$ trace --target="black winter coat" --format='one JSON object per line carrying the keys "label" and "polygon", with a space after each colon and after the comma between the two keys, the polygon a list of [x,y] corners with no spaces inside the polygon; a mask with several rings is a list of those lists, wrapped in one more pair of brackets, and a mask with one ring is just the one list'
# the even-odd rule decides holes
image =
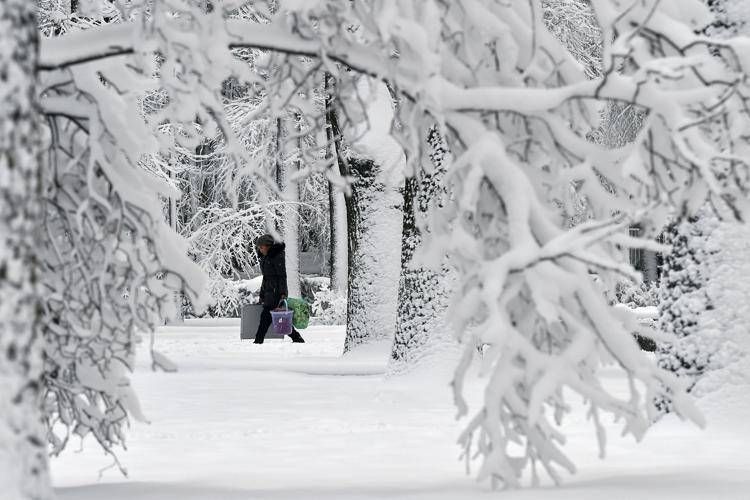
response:
{"label": "black winter coat", "polygon": [[258,251],[260,267],[263,278],[259,294],[261,302],[266,308],[276,308],[282,299],[282,296],[288,296],[287,278],[285,264],[285,243],[275,243],[269,250],[268,255],[264,256]]}

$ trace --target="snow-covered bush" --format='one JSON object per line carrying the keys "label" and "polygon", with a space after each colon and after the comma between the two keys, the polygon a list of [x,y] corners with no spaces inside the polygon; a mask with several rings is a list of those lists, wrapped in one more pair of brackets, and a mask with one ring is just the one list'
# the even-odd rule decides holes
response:
{"label": "snow-covered bush", "polygon": [[[698,217],[674,222],[666,229],[666,243],[671,245],[671,251],[665,255],[661,280],[657,291],[659,316],[656,327],[670,337],[674,342],[659,345],[658,356],[660,366],[678,375],[691,388],[702,374],[709,369],[716,346],[709,342],[701,327],[701,318],[715,306],[708,292],[707,284],[712,277],[710,262],[711,254],[715,251],[710,244],[719,220],[708,210],[703,210]],[[664,409],[669,409],[669,400],[660,402]]]}
{"label": "snow-covered bush", "polygon": [[[745,284],[750,272],[746,265],[748,250],[746,225],[731,221],[734,215],[718,207],[705,207],[694,217],[671,224],[667,230],[668,241],[672,246],[672,251],[666,255],[659,290],[659,330],[676,337],[673,342],[661,344],[658,352],[660,365],[678,374],[694,395],[700,396],[717,391],[721,387],[750,383],[750,363],[746,364],[744,360],[750,357],[750,347],[746,326],[750,317],[745,306],[750,293]],[[714,22],[706,29],[707,33],[722,39],[728,39],[737,34],[746,34],[750,28],[750,4],[742,0],[707,0],[715,15]],[[726,137],[718,133],[713,139],[726,148]],[[669,410],[669,399],[659,402],[664,410]]]}
{"label": "snow-covered bush", "polygon": [[208,284],[208,291],[213,301],[211,305],[207,308],[207,316],[219,318],[234,317],[240,317],[241,313],[241,307],[245,304],[253,304],[258,303],[258,293],[260,286],[261,278],[255,278],[250,280],[238,280],[226,279],[210,280]]}
{"label": "snow-covered bush", "polygon": [[713,21],[707,30],[707,33],[713,36],[726,37],[738,34],[747,34],[750,30],[750,4],[744,0],[706,0],[715,16]]}
{"label": "snow-covered bush", "polygon": [[615,288],[615,297],[616,303],[625,304],[632,308],[641,307],[656,307],[659,301],[658,294],[658,286],[656,282],[646,283],[641,281],[635,282],[628,280],[617,281]]}
{"label": "snow-covered bush", "polygon": [[330,277],[319,276],[303,275],[301,278],[301,297],[310,303],[313,303],[318,292],[325,288],[330,289]]}
{"label": "snow-covered bush", "polygon": [[[744,225],[719,219],[709,211],[702,211],[699,217],[670,226],[668,233],[674,250],[666,256],[663,277],[659,290],[659,316],[658,327],[663,331],[676,337],[674,342],[661,345],[658,352],[660,365],[674,372],[684,380],[694,395],[701,397],[731,386],[743,387],[750,384],[750,330],[747,326],[750,322],[750,309],[748,305],[750,272],[746,257],[750,251],[750,230]],[[669,410],[669,400],[663,402],[664,409]]]}
{"label": "snow-covered bush", "polygon": [[708,271],[702,287],[710,305],[697,317],[697,331],[685,338],[686,347],[678,344],[683,350],[693,347],[707,363],[699,377],[694,382],[693,393],[700,398],[724,389],[746,391],[750,388],[750,276],[750,264],[748,260],[750,253],[750,229],[747,225],[725,220],[716,224],[706,244],[706,261],[701,267]]}
{"label": "snow-covered bush", "polygon": [[345,325],[347,312],[347,295],[331,290],[327,284],[324,284],[319,291],[315,292],[314,299],[311,306],[312,312],[311,324],[318,325]]}

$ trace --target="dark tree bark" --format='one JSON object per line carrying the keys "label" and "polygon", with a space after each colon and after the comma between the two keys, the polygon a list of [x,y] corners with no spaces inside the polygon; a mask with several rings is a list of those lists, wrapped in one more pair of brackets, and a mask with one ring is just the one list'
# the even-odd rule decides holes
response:
{"label": "dark tree bark", "polygon": [[404,202],[404,211],[401,256],[401,271],[399,287],[398,312],[395,335],[388,372],[392,374],[411,370],[431,356],[457,350],[458,345],[448,330],[445,317],[449,299],[450,271],[436,272],[414,264],[414,254],[422,243],[423,237],[418,220],[425,216],[431,203],[443,195],[442,178],[445,172],[443,162],[447,153],[445,144],[437,131],[433,129],[428,137],[431,153],[432,168],[430,173],[422,171],[407,179],[403,190]]}
{"label": "dark tree bark", "polygon": [[369,210],[372,204],[373,198],[384,193],[383,186],[376,183],[377,166],[372,160],[350,158],[347,164],[347,175],[353,178],[350,196],[346,197],[348,243],[348,276],[347,331],[344,348],[345,353],[350,351],[356,346],[373,340],[376,335],[368,321],[367,309],[370,305],[370,291],[377,286],[376,278],[365,263],[366,258],[362,244],[367,225],[366,219],[376,215]]}
{"label": "dark tree bark", "polygon": [[39,324],[41,308],[38,289],[39,269],[36,255],[41,247],[36,229],[41,212],[41,137],[35,101],[35,70],[38,57],[38,40],[35,3],[27,0],[4,0],[0,5],[0,133],[0,478],[0,494],[3,498],[40,499],[51,497],[47,464],[47,453],[40,401],[42,366],[42,346]]}

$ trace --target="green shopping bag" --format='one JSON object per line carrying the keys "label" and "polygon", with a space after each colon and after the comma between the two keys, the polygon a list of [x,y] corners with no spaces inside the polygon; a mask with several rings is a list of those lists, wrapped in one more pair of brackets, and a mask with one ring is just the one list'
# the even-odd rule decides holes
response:
{"label": "green shopping bag", "polygon": [[288,308],[293,311],[293,326],[297,329],[305,329],[308,327],[310,318],[310,306],[303,298],[286,298]]}

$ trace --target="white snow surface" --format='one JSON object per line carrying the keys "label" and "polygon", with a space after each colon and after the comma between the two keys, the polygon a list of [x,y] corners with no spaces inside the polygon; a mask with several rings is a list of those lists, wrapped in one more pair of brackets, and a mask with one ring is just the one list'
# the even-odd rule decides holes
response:
{"label": "white snow surface", "polygon": [[[487,484],[478,484],[466,472],[455,443],[464,422],[456,422],[449,387],[450,369],[424,370],[404,377],[383,378],[389,350],[387,343],[369,346],[341,359],[344,327],[312,327],[305,331],[306,344],[270,340],[260,347],[239,339],[238,320],[194,320],[185,325],[164,327],[158,330],[155,347],[179,365],[178,373],[151,372],[146,346],[142,346],[133,381],[150,424],[132,423],[128,451],[118,455],[129,471],[129,479],[110,468],[98,480],[98,471],[112,463],[91,440],[84,442],[81,451],[74,445],[51,464],[56,491],[60,500],[335,499],[463,499],[470,498],[603,500],[666,500],[747,499],[750,494],[750,396],[749,392],[713,393],[700,403],[710,423],[704,432],[669,415],[652,428],[641,445],[620,437],[618,427],[609,421],[608,459],[598,460],[595,438],[580,402],[570,398],[577,410],[563,424],[569,440],[566,449],[579,467],[578,475],[567,477],[559,489],[545,482],[541,487],[492,495]],[[627,384],[612,372],[602,372],[603,383],[620,395],[626,394]],[[469,388],[472,406],[476,409],[484,384],[473,376]]]}

